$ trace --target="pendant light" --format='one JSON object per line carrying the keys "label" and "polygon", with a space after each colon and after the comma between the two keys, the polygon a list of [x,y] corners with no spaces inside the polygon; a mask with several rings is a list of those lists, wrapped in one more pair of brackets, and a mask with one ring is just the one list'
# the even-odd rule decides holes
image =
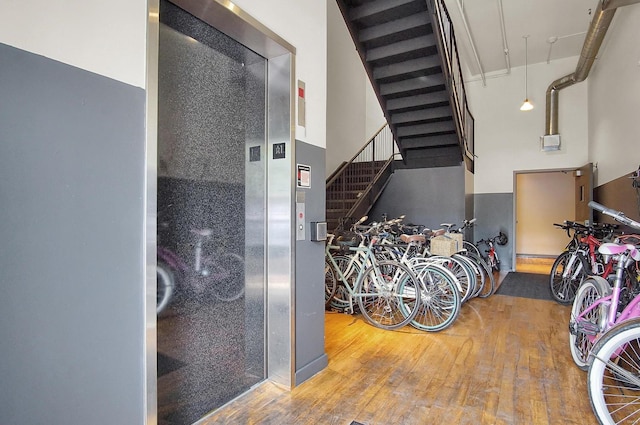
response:
{"label": "pendant light", "polygon": [[522,36],[525,40],[525,98],[524,102],[520,108],[521,111],[531,111],[534,107],[530,102],[528,98],[528,91],[527,87],[528,81],[528,45],[527,40],[530,35]]}

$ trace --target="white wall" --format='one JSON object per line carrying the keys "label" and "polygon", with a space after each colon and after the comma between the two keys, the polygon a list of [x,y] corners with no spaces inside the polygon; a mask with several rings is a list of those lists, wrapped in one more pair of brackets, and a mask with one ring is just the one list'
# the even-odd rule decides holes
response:
{"label": "white wall", "polygon": [[327,145],[326,167],[327,175],[331,174],[342,162],[351,159],[364,143],[367,136],[365,131],[366,109],[365,103],[366,95],[366,74],[361,60],[345,24],[340,11],[335,1],[327,1],[327,37],[328,41],[327,64]]}
{"label": "white wall", "polygon": [[81,0],[45,1],[22,1],[0,0],[0,42],[24,50],[28,51],[138,87],[145,87],[147,2],[140,0],[114,0],[107,3]]}
{"label": "white wall", "polygon": [[326,132],[327,72],[327,12],[325,2],[313,0],[234,0],[235,4],[281,37],[296,48],[295,79],[305,81],[306,115],[306,128],[296,127],[296,138],[319,147],[326,147],[327,136]]}
{"label": "white wall", "polygon": [[524,112],[518,110],[525,97],[525,78],[524,67],[512,68],[511,75],[488,79],[485,88],[480,80],[467,83],[467,91],[475,121],[475,152],[478,157],[475,164],[475,193],[502,193],[513,192],[513,171],[542,170],[577,167],[588,163],[587,92],[587,83],[580,83],[562,90],[559,95],[559,130],[562,146],[559,152],[541,152],[539,137],[545,133],[545,92],[551,82],[574,71],[577,63],[577,58],[552,61],[550,65],[543,63],[528,65],[528,96],[535,107],[532,111]]}
{"label": "white wall", "polygon": [[[147,0],[114,0],[106,4],[96,2],[76,0],[65,0],[56,2],[0,0],[0,42],[47,57],[139,87],[145,87],[146,51]],[[296,138],[320,147],[326,147],[326,42],[326,4],[315,0],[236,0],[234,3],[296,47],[296,80],[300,79],[306,83],[307,128],[296,128]]]}
{"label": "white wall", "polygon": [[640,43],[640,4],[622,7],[617,10],[595,64],[587,81],[589,89],[589,110],[588,114],[590,161],[597,165],[596,178],[596,187],[636,170],[640,162]]}
{"label": "white wall", "polygon": [[[387,123],[378,99],[368,78],[365,80],[366,102],[366,125],[365,132],[367,140],[374,136],[381,127]],[[362,73],[366,75],[363,66],[362,68]]]}
{"label": "white wall", "polygon": [[327,156],[326,169],[329,176],[342,162],[351,159],[357,152],[386,122],[379,103],[340,11],[335,1],[327,1]]}

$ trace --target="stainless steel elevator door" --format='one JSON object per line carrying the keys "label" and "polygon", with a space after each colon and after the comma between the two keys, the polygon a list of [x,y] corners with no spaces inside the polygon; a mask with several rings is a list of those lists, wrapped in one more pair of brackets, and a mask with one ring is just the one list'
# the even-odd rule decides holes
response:
{"label": "stainless steel elevator door", "polygon": [[159,313],[157,326],[158,376],[158,423],[191,424],[265,378],[265,294],[266,78],[267,63],[265,59],[169,2],[161,1],[160,8],[158,115],[158,254],[159,278],[176,281],[166,308]]}

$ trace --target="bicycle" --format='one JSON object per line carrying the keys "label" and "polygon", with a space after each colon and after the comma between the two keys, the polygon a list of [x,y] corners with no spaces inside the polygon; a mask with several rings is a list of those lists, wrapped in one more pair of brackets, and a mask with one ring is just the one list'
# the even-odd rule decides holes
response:
{"label": "bicycle", "polygon": [[505,233],[504,234],[501,230],[498,235],[487,239],[482,239],[475,243],[477,247],[483,244],[487,245],[489,248],[483,251],[487,254],[482,257],[490,267],[492,271],[500,272],[500,260],[497,252],[495,248],[496,244],[502,246],[508,244],[508,239]]}
{"label": "bicycle", "polygon": [[640,367],[640,316],[620,323],[610,329],[597,341],[590,353],[591,364],[588,370],[587,381],[588,393],[594,413],[601,424],[637,423],[640,418]]}
{"label": "bicycle", "polygon": [[[213,255],[206,255],[204,249],[205,242],[213,236],[213,229],[190,229],[196,239],[193,245],[193,258],[188,261],[168,248],[161,246],[157,246],[157,270],[158,288],[176,288],[176,281],[181,284],[182,289],[193,292],[199,295],[210,292],[218,299],[222,301],[234,301],[244,296],[244,259],[238,254],[227,252],[221,249]],[[168,299],[164,303],[163,310],[168,303]]]}
{"label": "bicycle", "polygon": [[[482,298],[486,298],[493,294],[495,290],[495,278],[493,274],[492,269],[483,258],[477,246],[470,242],[463,240],[462,250],[457,253],[472,260],[479,280],[477,283],[475,291],[473,295]],[[475,226],[476,218],[469,220],[463,220],[462,226],[456,228],[456,225],[446,223],[440,225],[448,228],[446,232],[457,233],[462,233],[466,228]]]}
{"label": "bicycle", "polygon": [[[399,238],[406,245],[388,244],[382,245],[386,248],[390,248],[395,256],[400,256],[399,262],[408,266],[415,274],[419,283],[420,305],[417,307],[409,301],[400,306],[407,314],[418,308],[418,313],[410,323],[414,327],[421,330],[432,332],[440,331],[449,327],[453,324],[459,315],[461,307],[463,291],[458,278],[453,272],[455,259],[449,258],[424,256],[420,254],[426,243],[426,236],[422,234],[401,234]],[[401,255],[395,250],[402,250]]]}
{"label": "bicycle", "polygon": [[[417,296],[418,290],[418,281],[413,272],[405,265],[393,260],[379,260],[375,258],[374,249],[378,241],[377,236],[372,236],[366,247],[349,247],[349,250],[364,253],[362,265],[367,267],[360,267],[355,282],[352,287],[349,279],[343,272],[332,255],[332,250],[340,249],[339,246],[326,245],[325,254],[338,278],[347,292],[349,305],[346,310],[352,314],[355,312],[354,305],[355,300],[361,313],[370,324],[379,328],[390,330],[397,329],[411,322],[415,317],[419,310],[421,298]],[[376,227],[370,227],[365,233],[371,233],[375,231]],[[407,305],[412,305],[414,309],[400,308]]]}
{"label": "bicycle", "polygon": [[[640,296],[636,292],[638,287],[635,283],[638,269],[631,269],[631,265],[636,266],[635,262],[640,261],[640,251],[632,244],[604,243],[598,248],[600,253],[606,256],[610,256],[615,265],[615,279],[612,288],[607,280],[600,276],[593,275],[585,279],[579,288],[572,306],[571,317],[569,324],[569,340],[572,357],[579,368],[587,370],[591,361],[589,354],[593,346],[600,336],[616,325],[632,318],[640,317]],[[607,208],[591,200],[588,205],[592,208],[612,217],[616,220],[629,226],[640,229],[640,223],[626,217],[624,213]],[[623,296],[623,289],[631,290],[633,297],[627,303]]]}
{"label": "bicycle", "polygon": [[[575,298],[576,292],[580,284],[589,274],[602,276],[606,279],[613,270],[613,264],[604,260],[603,256],[597,252],[597,248],[604,242],[610,240],[617,226],[608,224],[588,226],[571,221],[565,221],[564,224],[553,224],[565,230],[571,239],[561,254],[555,259],[550,272],[550,291],[553,299],[560,304],[571,304]],[[573,236],[570,234],[573,229]]]}

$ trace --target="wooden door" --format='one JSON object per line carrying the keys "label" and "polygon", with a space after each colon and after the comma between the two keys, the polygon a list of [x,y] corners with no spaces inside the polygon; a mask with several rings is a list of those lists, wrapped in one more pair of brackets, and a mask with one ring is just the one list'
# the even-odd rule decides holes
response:
{"label": "wooden door", "polygon": [[592,223],[593,219],[593,211],[588,206],[589,201],[593,200],[593,183],[594,179],[593,174],[593,167],[592,163],[588,163],[574,172],[575,180],[575,221],[579,222],[583,222],[587,220]]}

